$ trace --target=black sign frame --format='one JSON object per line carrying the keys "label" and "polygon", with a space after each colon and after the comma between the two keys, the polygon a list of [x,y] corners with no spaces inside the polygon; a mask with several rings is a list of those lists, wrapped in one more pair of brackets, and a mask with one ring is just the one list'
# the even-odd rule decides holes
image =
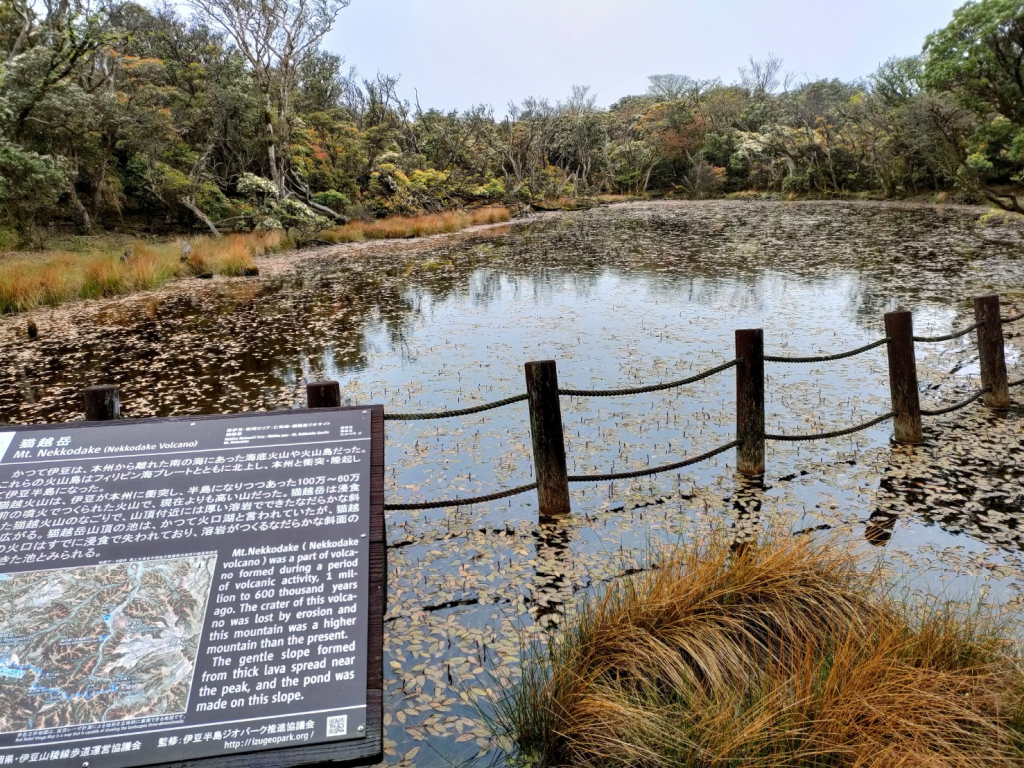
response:
{"label": "black sign frame", "polygon": [[305,746],[276,748],[182,761],[139,764],[159,768],[290,768],[326,764],[334,768],[354,768],[381,763],[383,758],[383,634],[387,595],[387,554],[384,507],[384,452],[385,430],[384,409],[382,405],[313,409],[306,408],[274,411],[253,411],[231,414],[67,422],[47,424],[4,424],[1,430],[21,433],[76,429],[100,429],[106,426],[147,425],[165,423],[241,419],[278,414],[292,416],[313,415],[327,411],[370,411],[371,429],[370,462],[369,579],[366,714],[366,736],[358,740],[322,743]]}

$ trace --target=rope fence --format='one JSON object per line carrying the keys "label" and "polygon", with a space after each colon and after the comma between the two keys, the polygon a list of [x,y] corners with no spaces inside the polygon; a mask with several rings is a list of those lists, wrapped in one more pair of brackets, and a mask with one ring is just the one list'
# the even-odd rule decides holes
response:
{"label": "rope fence", "polygon": [[984,387],[966,399],[955,404],[949,406],[936,409],[921,409],[921,414],[929,416],[938,416],[958,411],[973,403],[988,393],[992,391],[992,387]]}
{"label": "rope fence", "polygon": [[536,489],[538,484],[533,483],[486,495],[468,498],[429,502],[419,502],[395,504],[385,504],[384,508],[388,511],[411,510],[425,510],[476,504],[499,500],[518,495]]}
{"label": "rope fence", "polygon": [[739,441],[735,440],[699,455],[682,461],[647,469],[594,475],[576,475],[567,477],[568,483],[592,482],[611,481],[649,476],[679,469],[696,464],[711,458],[739,445]]}
{"label": "rope fence", "polygon": [[[931,337],[919,336],[913,336],[914,342],[930,343],[934,343],[954,340],[964,336],[973,331],[985,325],[985,321],[979,321],[969,326],[957,331],[944,335]],[[1003,325],[1010,324],[1018,321],[1024,319],[1024,313],[1018,315],[1006,318],[1000,317],[999,322]]]}
{"label": "rope fence", "polygon": [[826,355],[802,357],[792,357],[765,355],[764,360],[768,362],[785,363],[795,364],[800,363],[813,363],[839,360],[849,358],[863,353],[889,343],[891,338],[884,338],[877,341],[849,351],[841,353]]}
{"label": "rope fence", "polygon": [[985,322],[978,322],[961,330],[945,335],[932,337],[914,336],[913,339],[915,342],[934,343],[954,340],[964,336],[980,327],[984,326]]}
{"label": "rope fence", "polygon": [[[475,414],[526,401],[528,405],[536,482],[485,495],[437,501],[385,504],[385,510],[428,510],[496,501],[536,490],[540,515],[555,516],[570,512],[569,484],[633,479],[674,471],[703,462],[735,448],[737,472],[758,477],[765,472],[765,447],[768,442],[810,442],[852,435],[892,419],[895,442],[909,444],[923,443],[922,416],[938,416],[958,411],[984,398],[984,405],[1000,410],[1011,406],[1009,389],[1024,385],[1024,379],[1008,381],[1002,326],[1024,319],[1024,314],[1002,318],[998,295],[974,298],[975,324],[943,336],[914,336],[911,312],[902,309],[885,314],[885,337],[846,352],[809,356],[765,355],[762,329],[736,330],[736,357],[697,374],[682,379],[639,387],[585,390],[559,387],[555,360],[525,363],[527,393],[472,407],[434,412],[384,414],[387,422],[451,418]],[[560,397],[617,397],[664,391],[694,383],[736,368],[736,439],[693,457],[676,462],[643,469],[586,475],[568,475]],[[767,433],[764,421],[764,363],[819,363],[849,358],[886,346],[892,407],[888,412],[852,426],[823,432],[796,435]],[[962,401],[935,409],[921,408],[914,349],[915,343],[932,343],[955,340],[977,330],[982,387]],[[309,407],[340,407],[340,390],[337,382],[318,382],[307,385]]]}
{"label": "rope fence", "polygon": [[527,400],[527,393],[493,402],[463,409],[412,414],[392,413],[385,413],[385,421],[401,421],[426,420],[464,416],[484,412],[502,407]]}
{"label": "rope fence", "polygon": [[587,397],[608,397],[632,395],[666,390],[701,381],[736,366],[739,361],[735,359],[685,379],[664,383],[632,388],[605,390],[589,390],[559,389],[558,394],[566,396]]}
{"label": "rope fence", "polygon": [[849,428],[839,429],[828,432],[802,435],[765,434],[765,439],[769,441],[792,442],[800,442],[821,440],[844,436],[862,431],[896,416],[896,412],[892,411],[858,425]]}

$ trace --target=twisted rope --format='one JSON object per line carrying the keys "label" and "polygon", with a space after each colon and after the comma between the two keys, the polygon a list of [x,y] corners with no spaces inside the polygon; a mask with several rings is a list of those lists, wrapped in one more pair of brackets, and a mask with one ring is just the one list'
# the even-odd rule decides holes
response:
{"label": "twisted rope", "polygon": [[565,396],[594,397],[606,397],[639,394],[670,389],[703,380],[735,366],[739,362],[735,359],[691,377],[685,379],[659,384],[633,388],[610,390],[589,390],[559,389],[558,393]]}
{"label": "twisted rope", "polygon": [[971,332],[984,325],[984,321],[980,321],[959,331],[954,332],[946,335],[933,337],[925,337],[913,336],[913,340],[917,342],[932,343],[936,342],[949,341],[963,336]]}
{"label": "twisted rope", "polygon": [[1018,315],[1006,318],[1001,318],[1001,324],[1007,324],[1015,322],[1024,319],[1024,313]]}
{"label": "twisted rope", "polygon": [[458,499],[430,502],[394,504],[385,504],[384,508],[389,511],[408,510],[424,510],[475,504],[498,500],[520,494],[537,488],[537,482],[487,495],[462,499]]}
{"label": "twisted rope", "polygon": [[581,482],[604,481],[642,477],[670,471],[692,465],[713,457],[739,445],[739,441],[735,440],[698,456],[678,462],[657,467],[641,470],[595,475],[576,475],[567,477],[569,483]]}
{"label": "twisted rope", "polygon": [[843,436],[855,433],[866,429],[896,416],[896,412],[893,411],[853,427],[822,433],[818,433],[806,435],[795,435],[765,434],[765,440],[788,442],[796,442],[820,440]]}
{"label": "twisted rope", "polygon": [[961,409],[972,403],[991,390],[991,387],[984,387],[965,400],[950,406],[937,409],[921,409],[921,415],[936,416],[953,412]]}
{"label": "twisted rope", "polygon": [[764,360],[769,362],[786,363],[808,363],[823,362],[843,359],[855,356],[890,342],[891,338],[888,337],[850,351],[836,354],[804,357],[790,357],[765,355]]}
{"label": "twisted rope", "polygon": [[490,403],[464,409],[413,414],[391,413],[385,413],[385,421],[402,421],[436,419],[469,415],[487,411],[529,399],[527,394],[523,394]]}

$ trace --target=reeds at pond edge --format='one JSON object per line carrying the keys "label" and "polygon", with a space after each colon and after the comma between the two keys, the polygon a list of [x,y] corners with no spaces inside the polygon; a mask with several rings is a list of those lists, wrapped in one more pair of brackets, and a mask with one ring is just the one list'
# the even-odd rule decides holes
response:
{"label": "reeds at pond edge", "polygon": [[[53,306],[72,299],[110,297],[158,287],[179,276],[215,274],[236,276],[255,273],[253,256],[284,250],[292,245],[285,232],[274,230],[269,232],[237,233],[218,238],[206,237],[189,238],[191,252],[183,262],[181,240],[159,243],[136,241],[125,251],[118,247],[100,245],[84,253],[55,250],[33,255],[17,255],[0,262],[0,314],[29,310],[39,306]],[[410,217],[399,217],[370,221],[357,221],[319,233],[318,239],[330,243],[360,242],[365,240],[407,238],[455,232],[474,225],[503,223],[511,220],[511,210],[501,206],[490,206],[470,211],[454,211]],[[131,257],[122,258],[130,250]]]}
{"label": "reeds at pond edge", "polygon": [[191,253],[183,259],[181,241],[160,243],[134,242],[125,250],[98,249],[82,253],[52,251],[37,255],[19,256],[0,262],[0,314],[27,310],[40,306],[53,306],[72,299],[110,297],[158,287],[176,277],[206,273],[240,275],[253,267],[254,256],[281,250],[291,243],[282,231],[234,234],[215,239],[211,237],[190,238]]}
{"label": "reeds at pond edge", "polygon": [[747,768],[791,768],[801,766],[1018,766],[1024,763],[1024,668],[1007,629],[994,620],[945,605],[897,600],[844,549],[805,538],[768,537],[734,552],[725,536],[663,553],[654,568],[616,582],[581,606],[545,647],[531,647],[525,654],[521,680],[508,684],[492,716],[492,729],[517,761],[530,766],[743,766]]}
{"label": "reeds at pond edge", "polygon": [[412,238],[445,233],[453,233],[471,226],[509,222],[512,215],[510,210],[501,206],[489,206],[469,211],[450,211],[442,213],[407,217],[395,217],[369,221],[354,221],[342,226],[328,230],[318,235],[318,239],[332,243],[361,242],[367,240]]}

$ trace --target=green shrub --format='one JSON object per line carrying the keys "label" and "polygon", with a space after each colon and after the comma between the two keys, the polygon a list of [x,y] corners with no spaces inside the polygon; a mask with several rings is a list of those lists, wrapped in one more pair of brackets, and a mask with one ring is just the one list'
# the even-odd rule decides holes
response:
{"label": "green shrub", "polygon": [[19,245],[19,238],[16,232],[11,229],[0,227],[0,251],[6,251],[13,250]]}
{"label": "green shrub", "polygon": [[62,159],[27,151],[0,136],[0,214],[18,232],[22,243],[31,243],[34,239],[38,217],[53,209],[68,183],[68,172]]}
{"label": "green shrub", "polygon": [[475,188],[472,195],[480,199],[490,201],[495,201],[504,199],[507,193],[505,184],[503,179],[493,178],[485,184]]}
{"label": "green shrub", "polygon": [[313,194],[312,200],[318,204],[326,207],[340,214],[346,212],[352,205],[351,199],[346,195],[333,189]]}

